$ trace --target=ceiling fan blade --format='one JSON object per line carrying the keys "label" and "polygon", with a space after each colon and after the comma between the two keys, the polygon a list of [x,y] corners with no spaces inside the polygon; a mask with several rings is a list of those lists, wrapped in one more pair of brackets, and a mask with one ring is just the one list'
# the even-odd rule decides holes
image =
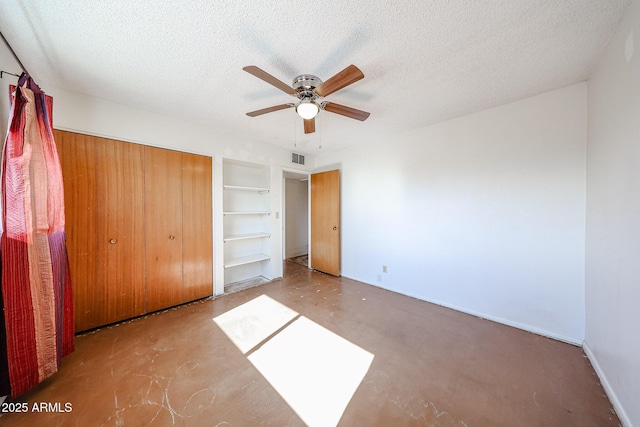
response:
{"label": "ceiling fan blade", "polygon": [[264,114],[280,110],[293,107],[295,104],[289,103],[287,104],[283,104],[266,108],[246,113],[247,115],[251,117],[255,117]]}
{"label": "ceiling fan blade", "polygon": [[360,69],[354,65],[350,65],[343,70],[327,80],[315,89],[316,96],[324,97],[341,89],[365,77]]}
{"label": "ceiling fan blade", "polygon": [[271,75],[256,66],[251,65],[243,67],[243,70],[268,83],[290,95],[295,95],[296,93],[292,87],[288,85]]}
{"label": "ceiling fan blade", "polygon": [[323,110],[342,115],[351,118],[362,121],[366,120],[370,115],[370,113],[364,111],[349,107],[343,105],[330,102],[324,102],[320,105]]}
{"label": "ceiling fan blade", "polygon": [[314,133],[315,131],[315,118],[310,118],[312,119],[304,119],[304,132],[305,134]]}

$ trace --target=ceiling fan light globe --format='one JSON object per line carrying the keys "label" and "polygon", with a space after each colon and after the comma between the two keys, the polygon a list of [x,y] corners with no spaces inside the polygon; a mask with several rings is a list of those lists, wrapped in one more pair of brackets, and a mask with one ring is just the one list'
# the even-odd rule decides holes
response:
{"label": "ceiling fan light globe", "polygon": [[306,119],[312,119],[317,115],[319,111],[319,107],[315,103],[309,102],[300,102],[296,107],[296,111],[301,118]]}

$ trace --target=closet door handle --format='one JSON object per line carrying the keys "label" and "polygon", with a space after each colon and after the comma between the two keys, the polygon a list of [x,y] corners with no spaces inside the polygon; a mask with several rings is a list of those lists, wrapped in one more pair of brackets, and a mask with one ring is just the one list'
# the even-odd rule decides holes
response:
{"label": "closet door handle", "polygon": [[174,240],[175,238],[175,236],[174,235],[170,235],[169,238],[170,240]]}
{"label": "closet door handle", "polygon": [[114,244],[118,241],[115,239],[110,239],[109,242],[110,244]]}

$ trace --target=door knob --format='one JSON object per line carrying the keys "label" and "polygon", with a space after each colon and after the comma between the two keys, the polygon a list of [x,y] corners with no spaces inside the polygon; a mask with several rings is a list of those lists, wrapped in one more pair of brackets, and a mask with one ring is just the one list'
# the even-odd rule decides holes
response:
{"label": "door knob", "polygon": [[118,241],[115,239],[110,239],[109,242],[110,244],[114,244]]}
{"label": "door knob", "polygon": [[334,226],[333,229],[335,232],[337,230],[337,226]]}
{"label": "door knob", "polygon": [[170,235],[169,238],[170,240],[174,240],[175,238],[175,236],[174,235]]}

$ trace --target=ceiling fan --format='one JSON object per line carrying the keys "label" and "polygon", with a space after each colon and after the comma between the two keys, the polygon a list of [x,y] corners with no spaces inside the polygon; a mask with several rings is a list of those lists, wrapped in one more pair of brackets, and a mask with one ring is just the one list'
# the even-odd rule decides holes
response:
{"label": "ceiling fan", "polygon": [[253,117],[280,110],[295,107],[296,111],[304,120],[304,134],[315,132],[315,117],[320,110],[324,110],[358,120],[363,121],[369,117],[370,113],[328,101],[319,101],[319,98],[323,98],[363,78],[364,74],[354,64],[349,66],[324,82],[314,75],[304,74],[297,76],[290,86],[257,67],[252,65],[243,68],[243,70],[261,79],[288,94],[298,98],[298,102],[282,104],[246,113],[249,117]]}

